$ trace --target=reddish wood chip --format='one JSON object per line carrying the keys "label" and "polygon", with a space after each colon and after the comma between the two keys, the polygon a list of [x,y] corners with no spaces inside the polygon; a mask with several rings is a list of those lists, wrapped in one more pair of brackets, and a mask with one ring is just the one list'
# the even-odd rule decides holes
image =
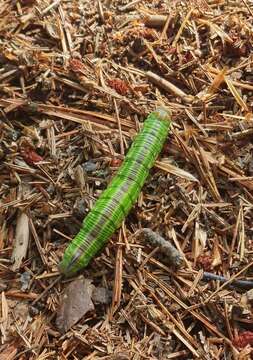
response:
{"label": "reddish wood chip", "polygon": [[235,347],[239,348],[243,348],[247,346],[248,345],[253,345],[253,332],[251,331],[245,331],[243,332],[234,338],[233,343]]}

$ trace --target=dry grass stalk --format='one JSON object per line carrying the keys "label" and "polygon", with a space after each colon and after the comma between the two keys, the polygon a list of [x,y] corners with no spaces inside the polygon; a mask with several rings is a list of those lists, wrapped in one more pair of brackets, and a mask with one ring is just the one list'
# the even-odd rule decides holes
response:
{"label": "dry grass stalk", "polygon": [[226,77],[225,76],[225,80],[228,87],[234,97],[239,105],[241,106],[244,111],[248,111],[248,108],[246,104],[243,99],[242,99],[240,95],[231,81]]}
{"label": "dry grass stalk", "polygon": [[173,41],[172,45],[174,48],[177,44],[187,23],[190,18],[193,11],[193,8],[191,8],[186,15],[176,35]]}
{"label": "dry grass stalk", "polygon": [[112,304],[111,315],[112,317],[115,311],[116,311],[120,304],[121,299],[122,287],[122,248],[120,245],[117,250],[115,268],[115,277],[114,282],[113,297]]}
{"label": "dry grass stalk", "polygon": [[192,102],[193,99],[191,95],[188,95],[180,89],[173,84],[167,80],[150,71],[149,70],[146,74],[148,79],[156,85],[171,93],[176,96],[180,97],[181,98],[186,102]]}

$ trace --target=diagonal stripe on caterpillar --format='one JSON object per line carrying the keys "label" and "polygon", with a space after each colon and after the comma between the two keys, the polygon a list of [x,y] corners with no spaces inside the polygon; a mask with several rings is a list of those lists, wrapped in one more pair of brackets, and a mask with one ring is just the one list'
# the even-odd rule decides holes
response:
{"label": "diagonal stripe on caterpillar", "polygon": [[81,229],[66,249],[62,260],[59,266],[60,271],[67,276],[71,276],[87,265],[121,224],[138,198],[141,189],[149,173],[150,168],[153,167],[155,161],[160,152],[167,137],[170,127],[170,113],[164,108],[158,108],[147,117],[144,123],[142,131],[136,136],[123,162],[116,175],[107,188],[101,195],[90,212],[85,218]]}

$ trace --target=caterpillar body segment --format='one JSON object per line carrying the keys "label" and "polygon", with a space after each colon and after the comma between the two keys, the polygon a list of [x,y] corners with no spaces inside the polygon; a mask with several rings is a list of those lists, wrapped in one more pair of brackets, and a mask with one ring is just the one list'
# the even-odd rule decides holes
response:
{"label": "caterpillar body segment", "polygon": [[144,123],[142,130],[135,138],[123,162],[114,178],[95,203],[92,209],[85,218],[81,229],[66,249],[62,260],[59,265],[60,271],[67,276],[71,276],[84,267],[87,266],[90,261],[105,244],[115,231],[118,229],[136,201],[149,173],[150,168],[153,167],[154,163],[162,148],[167,137],[170,127],[170,115],[168,111],[163,108],[159,108],[148,116]]}

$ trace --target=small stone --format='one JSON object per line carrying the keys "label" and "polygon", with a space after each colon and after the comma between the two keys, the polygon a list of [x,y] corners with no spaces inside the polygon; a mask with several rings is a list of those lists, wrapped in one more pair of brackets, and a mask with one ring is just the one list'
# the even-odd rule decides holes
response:
{"label": "small stone", "polygon": [[97,287],[96,289],[95,287],[92,293],[92,299],[95,304],[109,304],[111,300],[112,295],[111,290],[110,292],[107,288],[101,287]]}
{"label": "small stone", "polygon": [[86,171],[87,173],[91,172],[93,172],[97,169],[97,165],[94,162],[90,161],[86,161],[88,162],[85,162],[82,166],[85,172]]}

